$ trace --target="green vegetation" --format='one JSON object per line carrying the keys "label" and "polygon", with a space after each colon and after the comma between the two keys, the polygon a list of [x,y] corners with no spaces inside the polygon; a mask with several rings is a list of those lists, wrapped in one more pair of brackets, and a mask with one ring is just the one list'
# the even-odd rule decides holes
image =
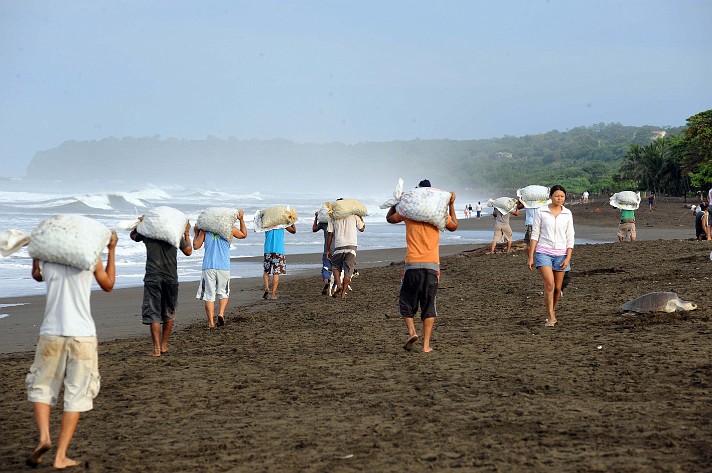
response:
{"label": "green vegetation", "polygon": [[712,186],[712,109],[690,117],[687,121],[688,127],[681,133],[677,135],[661,137],[643,146],[632,144],[626,153],[626,160],[621,167],[620,178],[631,182],[637,190],[646,190],[678,196],[689,194],[693,189],[704,190]]}
{"label": "green vegetation", "polygon": [[458,171],[472,187],[511,190],[530,184],[550,185],[560,184],[572,192],[614,192],[636,186],[635,177],[619,174],[631,146],[644,147],[659,136],[681,132],[683,128],[665,128],[649,126],[639,127],[625,126],[619,123],[601,124],[588,127],[578,127],[566,132],[552,131],[544,134],[521,137],[507,137],[499,139],[475,141],[470,159],[462,159]]}
{"label": "green vegetation", "polygon": [[[57,148],[37,153],[28,167],[28,178],[60,180],[104,178],[109,168],[113,179],[131,182],[137,185],[141,182],[202,185],[218,185],[222,180],[234,186],[237,178],[241,186],[264,181],[265,171],[278,170],[279,176],[288,176],[292,185],[312,186],[315,180],[342,178],[347,182],[379,191],[391,188],[397,177],[404,177],[410,186],[425,176],[452,189],[465,188],[485,193],[498,192],[513,193],[516,189],[530,184],[547,185],[561,184],[572,192],[610,193],[626,190],[654,191],[662,194],[681,195],[712,186],[712,110],[689,117],[687,127],[625,126],[619,123],[600,124],[534,135],[475,140],[420,140],[360,143],[351,145],[339,143],[296,143],[286,140],[251,140],[208,138],[201,140],[149,137],[106,138],[99,141],[65,142]],[[214,173],[203,176],[187,171],[204,162],[220,163]],[[359,171],[353,175],[353,166]]]}

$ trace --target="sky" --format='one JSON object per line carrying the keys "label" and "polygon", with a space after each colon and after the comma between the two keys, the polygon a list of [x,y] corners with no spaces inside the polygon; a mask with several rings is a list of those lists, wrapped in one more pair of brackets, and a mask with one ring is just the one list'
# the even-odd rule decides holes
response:
{"label": "sky", "polygon": [[74,0],[70,1],[0,0],[0,177],[23,176],[34,154],[70,140],[155,136],[192,139],[217,138],[264,139],[280,138],[312,143],[437,139],[463,140],[534,134],[611,122],[634,126],[682,126],[688,117],[712,107],[712,2],[705,0],[532,0],[355,1],[192,0]]}

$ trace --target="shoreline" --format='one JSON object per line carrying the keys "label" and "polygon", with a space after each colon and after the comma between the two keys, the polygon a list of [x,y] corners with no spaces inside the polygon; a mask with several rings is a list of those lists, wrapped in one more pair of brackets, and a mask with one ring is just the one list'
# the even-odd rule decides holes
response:
{"label": "shoreline", "polygon": [[[320,296],[322,285],[317,272],[286,278],[277,301],[263,301],[259,280],[252,296],[244,280],[237,283],[224,328],[207,331],[201,304],[186,283],[181,290],[182,300],[190,301],[200,322],[190,324],[187,304],[178,309],[179,331],[170,338],[170,351],[158,358],[146,356],[151,348],[147,329],[135,318],[142,289],[96,294],[93,315],[139,333],[135,336],[113,333],[99,344],[101,390],[73,440],[70,451],[92,471],[239,471],[444,471],[448,470],[560,472],[581,471],[696,471],[712,463],[711,405],[712,307],[708,303],[711,242],[693,241],[678,223],[678,206],[671,206],[671,212],[640,216],[641,242],[576,245],[570,281],[557,307],[557,327],[546,327],[541,275],[527,269],[525,252],[519,241],[510,253],[485,254],[489,246],[443,247],[432,353],[404,351],[405,327],[397,303],[402,263],[370,268],[362,266],[346,301]],[[2,416],[11,435],[0,449],[0,471],[21,471],[38,433],[25,394],[25,379],[34,354],[30,351],[2,355],[4,397]],[[676,291],[681,299],[699,304],[694,312],[623,313],[622,304],[651,291]],[[615,212],[603,217],[593,212],[579,219],[579,238],[583,238],[589,225],[610,236]],[[403,254],[390,250],[385,254],[397,260]],[[423,322],[417,317],[415,328],[421,335]],[[35,338],[37,327],[27,329]]]}
{"label": "shoreline", "polygon": [[[141,323],[140,312],[143,286],[116,289],[109,293],[97,290],[92,292],[92,314],[95,321],[100,342],[123,339],[148,337],[148,328]],[[19,304],[0,309],[7,317],[0,319],[0,354],[29,352],[34,350],[44,310],[45,295],[0,297],[0,304]],[[574,205],[576,211],[585,209],[593,211],[594,220],[582,212],[575,213],[575,223],[579,217],[583,223],[575,224],[576,236],[578,240],[596,241],[598,245],[616,241],[615,209],[596,207],[592,205]],[[691,216],[680,224],[675,218],[653,224],[639,217],[638,241],[667,240],[692,240]],[[202,302],[195,298],[198,281],[180,282],[178,310],[174,332],[178,332],[192,325],[206,320]],[[261,277],[240,278],[233,277],[229,311],[239,311],[262,301],[263,283]],[[400,263],[404,260],[406,248],[395,248],[362,250],[358,252],[357,265],[359,269],[374,268]],[[314,269],[291,270],[281,281],[282,287],[291,280],[313,278],[316,286],[320,287],[319,268],[321,261],[321,253],[287,254],[287,269],[291,265],[314,265]],[[487,247],[488,243],[476,244],[452,244],[440,246],[440,256],[444,258]],[[491,215],[484,215],[481,219],[472,218],[459,220],[459,230],[490,230],[494,227]],[[521,215],[510,220],[514,233],[524,231],[524,219]],[[262,257],[233,258],[233,261],[262,262]],[[677,214],[671,203],[667,213]],[[358,286],[358,278],[353,283]]]}

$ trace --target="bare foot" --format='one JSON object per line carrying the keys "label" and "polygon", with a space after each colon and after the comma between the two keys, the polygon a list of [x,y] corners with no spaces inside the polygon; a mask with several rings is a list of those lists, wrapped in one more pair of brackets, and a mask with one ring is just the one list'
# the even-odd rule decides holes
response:
{"label": "bare foot", "polygon": [[403,347],[406,351],[411,351],[415,342],[416,342],[418,338],[418,334],[410,335]]}
{"label": "bare foot", "polygon": [[423,348],[422,352],[424,353],[428,353],[433,351],[433,349],[429,347],[423,347]]}
{"label": "bare foot", "polygon": [[66,468],[80,465],[80,463],[74,460],[67,458],[65,458],[62,460],[55,459],[53,466],[57,469],[64,469]]}
{"label": "bare foot", "polygon": [[272,295],[271,300],[277,300],[277,296],[276,295]]}
{"label": "bare foot", "polygon": [[555,319],[552,321],[547,320],[545,324],[545,326],[549,327],[553,327],[556,326],[557,322],[557,320]]}
{"label": "bare foot", "polygon": [[41,463],[44,456],[51,448],[51,443],[46,443],[48,444],[39,445],[27,459],[26,461],[26,465],[32,467],[37,467]]}
{"label": "bare foot", "polygon": [[149,356],[155,357],[159,357],[161,356],[161,352],[160,348],[154,348],[149,354]]}
{"label": "bare foot", "polygon": [[162,346],[160,351],[162,355],[163,354],[168,353],[169,351],[168,347],[166,346]]}

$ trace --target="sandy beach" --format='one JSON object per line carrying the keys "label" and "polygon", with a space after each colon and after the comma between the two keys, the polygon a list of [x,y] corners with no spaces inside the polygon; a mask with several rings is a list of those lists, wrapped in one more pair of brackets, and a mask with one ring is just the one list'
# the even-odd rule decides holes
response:
{"label": "sandy beach", "polygon": [[[712,243],[694,241],[694,219],[680,199],[661,200],[655,213],[642,208],[636,213],[639,242],[577,245],[572,258],[572,280],[557,309],[558,326],[546,329],[541,279],[526,267],[526,254],[518,243],[510,254],[485,255],[483,246],[441,246],[442,269],[432,353],[404,352],[405,328],[396,308],[404,249],[360,252],[354,290],[345,301],[322,297],[318,273],[283,278],[278,301],[262,301],[261,280],[239,278],[234,283],[227,326],[208,332],[201,302],[194,299],[197,283],[182,283],[177,325],[168,354],[156,359],[149,358],[148,330],[140,324],[141,288],[92,294],[92,308],[100,338],[99,357],[102,385],[93,410],[83,415],[69,451],[89,471],[145,472],[296,471],[322,472],[385,471],[592,472],[700,472],[712,470],[712,305],[705,303],[709,296]],[[12,316],[1,320],[2,402],[0,418],[7,436],[0,447],[0,471],[25,471],[24,460],[36,444],[36,429],[24,386],[43,309],[44,297],[0,299],[0,303],[26,303],[2,309]],[[615,241],[619,211],[595,201],[572,206],[578,239]],[[621,315],[621,304],[646,292],[671,290],[700,307],[688,313]],[[493,218],[461,220],[461,228],[492,229]],[[288,255],[286,261],[318,264],[320,255]],[[58,435],[60,407],[52,412],[53,437]],[[524,216],[511,218],[514,230],[522,232]],[[48,462],[37,471],[53,470]]]}

